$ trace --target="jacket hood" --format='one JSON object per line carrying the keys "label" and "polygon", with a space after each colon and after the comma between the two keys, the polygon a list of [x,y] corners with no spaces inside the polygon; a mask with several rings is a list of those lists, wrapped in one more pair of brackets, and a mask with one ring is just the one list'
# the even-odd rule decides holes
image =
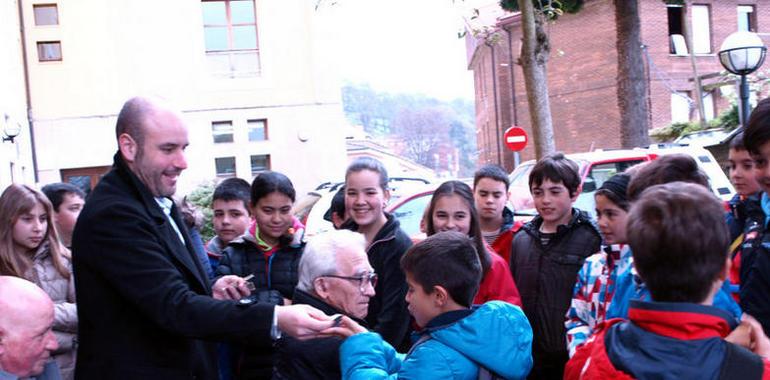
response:
{"label": "jacket hood", "polygon": [[[468,316],[448,326],[430,331],[432,338],[461,353],[470,359],[500,376],[506,379],[524,379],[532,368],[532,358],[531,354],[533,334],[531,327],[522,310],[518,307],[502,301],[492,301],[482,305],[476,309]],[[497,348],[490,351],[490,347]]]}
{"label": "jacket hood", "polygon": [[504,232],[512,228],[514,224],[514,212],[507,206],[505,206],[503,210],[503,222],[500,229],[500,232]]}

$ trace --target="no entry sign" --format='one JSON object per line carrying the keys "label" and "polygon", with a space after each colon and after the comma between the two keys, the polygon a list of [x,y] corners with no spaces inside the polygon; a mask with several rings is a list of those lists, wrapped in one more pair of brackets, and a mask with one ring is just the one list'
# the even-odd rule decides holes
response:
{"label": "no entry sign", "polygon": [[504,140],[506,145],[510,150],[515,151],[519,151],[523,150],[526,146],[528,141],[528,137],[526,131],[519,127],[511,127],[505,131],[504,136]]}

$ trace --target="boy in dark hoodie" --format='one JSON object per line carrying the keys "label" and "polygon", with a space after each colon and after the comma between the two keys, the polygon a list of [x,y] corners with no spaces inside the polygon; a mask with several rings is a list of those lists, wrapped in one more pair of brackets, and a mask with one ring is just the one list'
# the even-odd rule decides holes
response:
{"label": "boy in dark hoodie", "polygon": [[524,310],[532,325],[534,337],[532,350],[534,363],[529,379],[558,379],[562,377],[565,363],[568,359],[564,321],[571,299],[578,272],[586,258],[599,250],[601,239],[598,229],[587,213],[572,207],[580,192],[581,181],[576,163],[568,159],[560,152],[545,157],[536,163],[529,177],[529,186],[539,215],[520,229],[513,238],[510,265],[514,279],[520,291]]}

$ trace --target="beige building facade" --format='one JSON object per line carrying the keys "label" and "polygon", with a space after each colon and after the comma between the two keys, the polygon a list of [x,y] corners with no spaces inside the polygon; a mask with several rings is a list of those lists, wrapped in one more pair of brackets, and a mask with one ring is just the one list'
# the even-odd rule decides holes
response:
{"label": "beige building facade", "polygon": [[316,20],[312,2],[304,0],[217,0],[207,1],[171,0],[22,0],[24,30],[30,82],[31,118],[34,128],[39,184],[66,180],[82,186],[93,186],[112,163],[116,147],[114,131],[115,120],[123,102],[135,95],[151,95],[166,98],[182,110],[189,128],[188,167],[180,179],[179,192],[186,193],[202,182],[232,176],[250,180],[262,170],[275,170],[287,174],[301,193],[332,177],[339,177],[346,164],[344,130],[346,125],[333,63],[325,48],[313,38],[322,26]]}
{"label": "beige building facade", "polygon": [[[0,139],[0,185],[0,192],[12,183],[31,184],[35,183],[30,129],[27,120],[27,100],[25,87],[24,62],[19,20],[19,10],[17,0],[0,1]],[[16,135],[12,140],[8,136]]]}

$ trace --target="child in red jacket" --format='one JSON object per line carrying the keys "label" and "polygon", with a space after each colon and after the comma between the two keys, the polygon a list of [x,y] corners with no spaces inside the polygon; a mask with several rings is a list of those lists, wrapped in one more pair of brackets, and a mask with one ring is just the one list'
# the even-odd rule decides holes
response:
{"label": "child in red jacket", "polygon": [[[643,379],[647,378],[666,379],[725,378],[748,379],[770,379],[770,342],[757,322],[749,317],[732,333],[736,326],[735,319],[728,313],[711,305],[715,294],[720,290],[729,270],[728,257],[729,234],[724,220],[721,202],[703,186],[679,182],[647,188],[629,211],[627,234],[637,271],[647,285],[653,302],[631,301],[628,322],[617,319],[606,321],[585,345],[579,347],[565,369],[565,379]],[[753,348],[753,353],[740,345]]]}

